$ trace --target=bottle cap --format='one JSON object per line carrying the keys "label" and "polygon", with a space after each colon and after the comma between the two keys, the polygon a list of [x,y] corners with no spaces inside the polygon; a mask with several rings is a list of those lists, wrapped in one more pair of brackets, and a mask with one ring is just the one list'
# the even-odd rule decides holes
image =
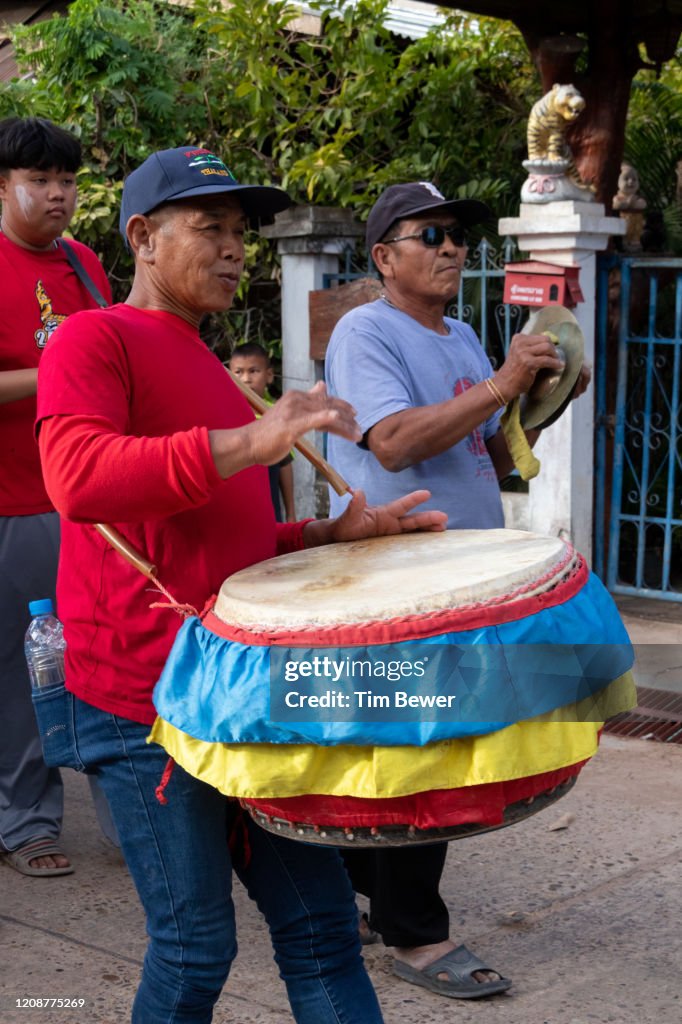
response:
{"label": "bottle cap", "polygon": [[29,602],[28,608],[31,615],[50,614],[54,612],[53,602],[50,598],[37,600]]}

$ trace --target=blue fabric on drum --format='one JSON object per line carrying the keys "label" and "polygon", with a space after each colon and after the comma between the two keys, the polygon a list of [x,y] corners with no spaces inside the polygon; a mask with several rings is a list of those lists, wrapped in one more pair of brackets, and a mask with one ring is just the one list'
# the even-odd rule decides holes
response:
{"label": "blue fabric on drum", "polygon": [[[241,644],[216,636],[193,617],[182,625],[153,697],[159,715],[179,730],[206,742],[338,745],[421,746],[431,742],[489,733],[517,721],[572,704],[598,692],[633,666],[633,650],[613,600],[596,577],[591,574],[583,588],[565,603],[512,622],[417,640],[366,647],[292,649]],[[298,680],[298,691],[282,680],[282,665],[298,666],[326,656],[331,664],[367,659],[374,667],[385,658],[396,664],[419,659],[428,661],[431,681],[400,681],[401,692],[418,695],[423,704],[413,707],[368,707],[284,709],[286,692],[311,693],[310,676]],[[357,679],[337,680],[333,690],[324,691],[324,678],[315,692],[357,692]],[[374,679],[368,691],[377,696],[397,690],[394,680]],[[428,708],[428,694],[454,695],[450,708]]]}

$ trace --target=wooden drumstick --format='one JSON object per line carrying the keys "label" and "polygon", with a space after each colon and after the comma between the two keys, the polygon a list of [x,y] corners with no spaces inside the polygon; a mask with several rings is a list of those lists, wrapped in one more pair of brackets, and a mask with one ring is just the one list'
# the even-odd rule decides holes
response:
{"label": "wooden drumstick", "polygon": [[[311,444],[304,440],[300,440],[295,443],[295,447],[325,478],[339,496],[352,491],[351,487],[330,464],[326,461],[318,450]],[[231,372],[228,367],[224,367],[234,383],[244,395],[254,411],[261,415],[268,411],[269,407],[265,401]]]}
{"label": "wooden drumstick", "polygon": [[104,524],[94,524],[95,528],[130,564],[153,582],[157,582],[157,568],[136,551],[122,536],[115,528]]}

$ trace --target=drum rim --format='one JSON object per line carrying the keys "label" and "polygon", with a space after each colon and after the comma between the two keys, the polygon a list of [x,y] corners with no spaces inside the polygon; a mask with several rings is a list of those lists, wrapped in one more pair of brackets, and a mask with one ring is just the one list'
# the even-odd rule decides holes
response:
{"label": "drum rim", "polygon": [[579,592],[588,581],[590,573],[586,559],[569,544],[564,558],[542,577],[556,582],[540,593],[527,594],[529,587],[537,588],[539,579],[508,594],[454,608],[362,622],[290,627],[265,627],[261,630],[225,622],[214,611],[218,595],[208,604],[201,617],[202,624],[214,634],[230,641],[252,646],[352,646],[357,644],[383,642],[377,634],[384,630],[390,630],[392,642],[421,639],[438,634],[499,625],[527,617],[545,609],[567,602]]}
{"label": "drum rim", "polygon": [[241,806],[257,825],[267,831],[296,841],[332,847],[381,849],[392,846],[417,846],[472,837],[495,831],[523,821],[550,806],[569,792],[577,782],[578,773],[549,790],[533,797],[510,804],[504,809],[502,821],[496,824],[484,824],[468,823],[440,828],[418,829],[413,826],[382,825],[380,829],[361,826],[345,829],[339,826],[315,826],[308,823],[298,823],[268,815],[249,804],[248,800],[239,799]]}
{"label": "drum rim", "polygon": [[[524,573],[508,579],[504,572],[500,580],[506,588],[487,597],[479,597],[474,586],[469,586],[468,600],[462,594],[458,599],[456,583],[451,589],[442,583],[428,596],[441,598],[440,606],[423,610],[401,607],[385,616],[383,610],[367,608],[359,618],[355,616],[345,621],[330,620],[324,604],[319,611],[313,601],[300,603],[300,581],[291,595],[292,605],[287,607],[287,590],[278,595],[272,591],[272,585],[290,578],[287,560],[311,553],[319,556],[319,550],[291,552],[233,574],[223,582],[212,605],[212,611],[218,619],[248,633],[306,632],[312,630],[333,630],[343,626],[363,625],[369,622],[394,623],[419,617],[437,616],[447,609],[453,612],[491,608],[541,594],[549,590],[569,574],[579,556],[570,542],[563,538],[500,529],[489,530],[448,531],[440,534],[415,534],[407,536],[425,541],[430,538],[449,537],[461,542],[463,534],[470,534],[479,540],[492,538],[500,544],[499,534],[505,534],[504,550],[509,547],[510,539],[505,536],[511,533],[553,546],[552,561],[544,555],[537,566],[528,565]],[[306,563],[294,562],[291,569],[296,580]],[[406,540],[405,536],[376,537],[375,542]],[[372,579],[360,564],[358,581]],[[255,568],[266,575],[252,580],[249,575]],[[357,542],[348,542],[340,548],[357,546]],[[264,570],[271,562],[274,568],[269,572]],[[261,587],[265,587],[259,599],[258,594]],[[537,573],[530,579],[529,570]],[[455,554],[462,553],[455,545]],[[236,594],[229,589],[236,585]]]}

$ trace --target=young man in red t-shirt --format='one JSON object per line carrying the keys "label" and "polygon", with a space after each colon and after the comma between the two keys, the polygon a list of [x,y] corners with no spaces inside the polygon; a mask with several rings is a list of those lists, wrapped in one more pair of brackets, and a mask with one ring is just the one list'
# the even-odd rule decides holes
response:
{"label": "young man in red t-shirt", "polygon": [[[58,769],[45,765],[31,701],[30,685],[22,642],[29,622],[28,601],[55,596],[60,521],[45,490],[32,426],[35,418],[37,367],[48,339],[68,314],[97,305],[70,265],[58,240],[73,216],[76,203],[76,171],[81,161],[81,145],[75,137],[44,118],[8,118],[0,122],[0,199],[2,206],[0,245],[0,592],[2,711],[0,718],[0,849],[8,863],[26,875],[68,874],[73,868],[58,846],[63,811],[62,784]],[[104,297],[110,298],[108,282],[96,255],[85,245],[69,243]]]}

